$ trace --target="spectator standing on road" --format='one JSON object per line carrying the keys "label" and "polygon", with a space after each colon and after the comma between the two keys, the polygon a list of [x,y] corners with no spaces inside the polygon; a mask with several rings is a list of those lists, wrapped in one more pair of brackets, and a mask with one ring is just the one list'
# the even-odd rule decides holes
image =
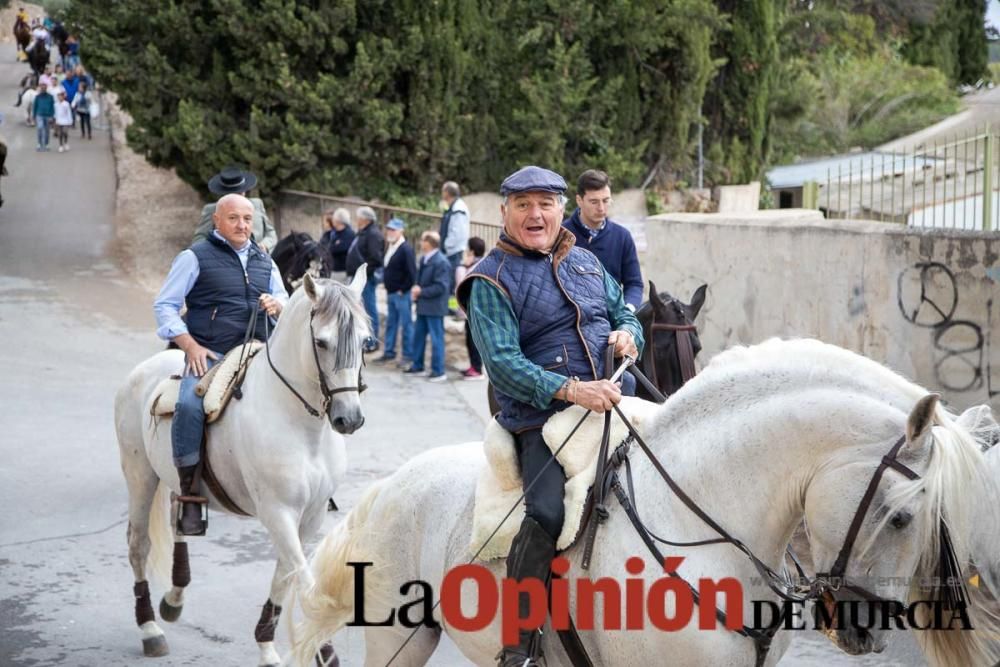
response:
{"label": "spectator standing on road", "polygon": [[584,248],[596,255],[607,272],[622,286],[626,306],[633,312],[642,304],[644,287],[636,248],[630,232],[607,217],[612,200],[609,176],[604,171],[588,170],[581,174],[578,180],[576,200],[578,207],[562,225],[574,234],[577,246]]}
{"label": "spectator standing on road", "polygon": [[440,235],[430,230],[421,235],[421,248],[422,254],[417,274],[417,284],[412,289],[413,297],[416,301],[416,311],[417,317],[410,349],[413,359],[413,364],[403,372],[412,376],[423,374],[426,339],[429,334],[431,341],[431,370],[428,377],[429,382],[443,382],[447,380],[444,365],[445,346],[444,333],[444,317],[448,312],[449,287],[453,271],[451,265],[440,250]]}
{"label": "spectator standing on road", "polygon": [[449,298],[455,291],[454,272],[461,263],[469,236],[470,218],[468,207],[460,197],[460,187],[455,181],[449,181],[442,184],[441,195],[441,206],[445,209],[440,225],[441,250],[451,265],[451,277],[448,288]]}
{"label": "spectator standing on road", "polygon": [[346,261],[348,251],[355,237],[355,233],[350,223],[350,214],[346,208],[339,208],[335,210],[329,208],[324,214],[323,226],[325,230],[319,242],[327,251],[331,258],[331,277],[342,282],[346,279]]}
{"label": "spectator standing on road", "polygon": [[[78,91],[80,80],[77,76],[74,70],[67,70],[68,74],[61,84],[65,93],[66,99],[70,101],[74,100]],[[72,116],[72,111],[71,114],[73,122],[72,125],[75,126],[75,116]]]}
{"label": "spectator standing on road", "polygon": [[385,363],[395,359],[395,348],[397,333],[399,333],[401,363],[406,366],[413,364],[410,349],[413,327],[410,291],[416,282],[416,263],[414,250],[404,236],[405,224],[401,219],[393,218],[385,225],[385,236],[387,244],[384,261],[384,284],[387,294],[388,314],[385,335],[384,354],[375,361]]}
{"label": "spectator standing on road", "polygon": [[55,114],[56,135],[59,142],[58,152],[69,151],[68,136],[68,131],[73,123],[71,104],[67,101],[65,92],[60,91],[54,108]]}
{"label": "spectator standing on road", "polygon": [[33,116],[35,120],[37,128],[37,136],[38,142],[37,151],[48,151],[49,137],[49,128],[55,114],[55,101],[52,95],[48,91],[46,84],[40,82],[37,94],[33,102]]}
{"label": "spectator standing on road", "polygon": [[[478,237],[470,237],[463,264],[456,269],[455,276],[455,285],[460,284],[467,274],[483,259],[486,249],[485,241]],[[483,380],[482,367],[482,359],[472,337],[470,325],[468,319],[464,318],[465,341],[467,352],[470,362],[470,366],[462,372],[463,380]]]}
{"label": "spectator standing on road", "polygon": [[367,281],[362,294],[362,299],[372,325],[372,336],[365,344],[364,351],[370,353],[375,352],[378,348],[379,317],[376,298],[376,269],[380,275],[383,264],[384,246],[383,236],[376,221],[376,215],[373,209],[367,206],[361,206],[356,210],[355,219],[357,233],[349,248],[346,263],[347,278],[351,280],[362,264],[367,263]]}
{"label": "spectator standing on road", "polygon": [[89,89],[85,81],[80,80],[78,90],[72,101],[71,105],[75,111],[80,120],[81,139],[85,138],[91,141],[92,137],[91,115],[90,110],[92,105],[95,104],[93,94]]}

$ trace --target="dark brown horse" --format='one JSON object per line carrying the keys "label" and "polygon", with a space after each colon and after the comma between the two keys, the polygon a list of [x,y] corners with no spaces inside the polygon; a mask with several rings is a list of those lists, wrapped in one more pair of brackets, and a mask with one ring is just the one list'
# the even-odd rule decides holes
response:
{"label": "dark brown horse", "polygon": [[31,39],[31,33],[29,25],[24,21],[18,17],[14,25],[13,32],[15,39],[17,52],[25,51]]}
{"label": "dark brown horse", "polygon": [[50,53],[48,47],[47,49],[43,40],[36,40],[33,46],[27,52],[29,65],[34,73],[39,76],[44,72],[45,68],[50,63]]}

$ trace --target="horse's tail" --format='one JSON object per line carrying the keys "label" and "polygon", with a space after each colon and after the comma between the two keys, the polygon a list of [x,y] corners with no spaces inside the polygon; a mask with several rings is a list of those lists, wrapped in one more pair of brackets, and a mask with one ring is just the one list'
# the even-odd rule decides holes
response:
{"label": "horse's tail", "polygon": [[170,515],[171,507],[169,487],[161,481],[158,485],[149,514],[149,535],[151,542],[151,548],[147,561],[147,570],[150,576],[158,583],[164,583],[169,582],[173,559],[173,549],[174,535],[171,528]]}
{"label": "horse's tail", "polygon": [[323,644],[327,641],[349,621],[354,611],[354,601],[353,570],[347,565],[348,561],[357,561],[364,549],[362,541],[371,528],[367,524],[373,506],[377,500],[386,480],[381,480],[372,484],[362,497],[356,507],[321,542],[310,560],[310,567],[313,580],[299,593],[300,603],[305,619],[294,628],[289,629],[296,664],[309,666]]}

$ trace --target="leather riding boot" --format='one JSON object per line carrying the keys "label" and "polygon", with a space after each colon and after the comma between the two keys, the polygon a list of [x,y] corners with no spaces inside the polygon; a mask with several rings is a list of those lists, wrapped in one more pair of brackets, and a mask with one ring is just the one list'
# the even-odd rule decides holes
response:
{"label": "leather riding boot", "polygon": [[[519,581],[531,577],[544,581],[547,589],[550,581],[552,560],[555,556],[555,541],[533,518],[525,517],[518,533],[514,539],[507,560],[507,577]],[[534,667],[540,664],[541,652],[541,628],[520,631],[518,645],[503,648],[497,657],[499,667]],[[520,617],[526,618],[530,612],[530,596],[522,593],[519,597],[518,604]]]}
{"label": "leather riding boot", "polygon": [[179,499],[181,503],[177,528],[179,533],[186,536],[200,536],[206,533],[206,524],[202,515],[202,506],[208,501],[203,497],[195,495],[193,487],[197,465],[188,466],[178,467],[178,472],[180,481],[181,495]]}

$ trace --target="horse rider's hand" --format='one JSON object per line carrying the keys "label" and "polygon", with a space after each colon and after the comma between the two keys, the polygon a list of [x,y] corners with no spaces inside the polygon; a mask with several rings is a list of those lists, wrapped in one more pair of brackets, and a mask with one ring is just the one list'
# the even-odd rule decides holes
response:
{"label": "horse rider's hand", "polygon": [[261,307],[267,314],[269,316],[273,318],[277,317],[280,313],[282,309],[282,303],[269,294],[261,294],[259,300]]}
{"label": "horse rider's hand", "polygon": [[191,373],[198,377],[204,375],[208,368],[207,359],[218,360],[218,356],[215,353],[193,341],[193,338],[191,343],[184,348],[186,359],[186,364],[185,373]]}
{"label": "horse rider's hand", "polygon": [[626,331],[617,330],[611,332],[607,343],[614,345],[614,356],[617,358],[627,355],[635,359],[638,355],[637,347],[631,334]]}
{"label": "horse rider's hand", "polygon": [[575,388],[570,392],[570,396],[576,404],[595,412],[603,413],[611,410],[612,406],[617,405],[621,400],[622,395],[619,385],[603,379],[595,381],[580,381],[575,383]]}
{"label": "horse rider's hand", "polygon": [[411,290],[412,297],[414,300],[418,299],[421,292],[421,288],[420,285],[414,285]]}

